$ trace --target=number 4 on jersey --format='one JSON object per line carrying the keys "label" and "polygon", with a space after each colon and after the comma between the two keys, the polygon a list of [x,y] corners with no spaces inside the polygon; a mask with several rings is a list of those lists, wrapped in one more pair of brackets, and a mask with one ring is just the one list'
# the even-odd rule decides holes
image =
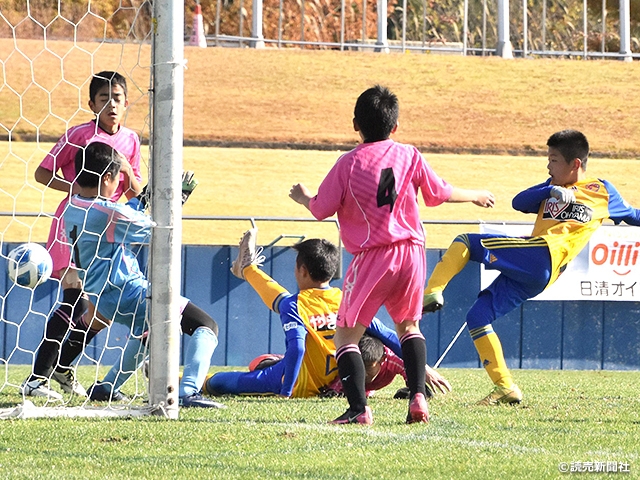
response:
{"label": "number 4 on jersey", "polygon": [[380,180],[377,191],[377,203],[378,207],[382,207],[385,205],[390,205],[390,212],[392,211],[397,197],[397,192],[395,188],[395,177],[392,168],[386,168],[381,171]]}

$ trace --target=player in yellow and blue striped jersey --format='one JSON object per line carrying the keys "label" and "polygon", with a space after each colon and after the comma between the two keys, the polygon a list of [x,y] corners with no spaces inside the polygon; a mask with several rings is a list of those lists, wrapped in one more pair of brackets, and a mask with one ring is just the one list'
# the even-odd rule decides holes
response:
{"label": "player in yellow and blue striped jersey", "polygon": [[587,244],[592,235],[605,219],[612,219],[616,225],[622,222],[640,227],[640,210],[631,207],[621,196],[611,183],[602,179],[586,177],[589,144],[584,134],[574,130],[565,130],[553,134],[548,140],[548,171],[550,178],[544,182],[524,190],[514,197],[512,204],[514,209],[526,213],[536,213],[537,217],[530,237],[520,238],[489,234],[462,234],[455,239],[433,271],[425,290],[423,312],[438,311],[444,304],[442,292],[453,277],[460,272],[469,260],[484,264],[487,269],[497,270],[501,273],[490,286],[480,292],[476,301],[467,314],[467,325],[483,365],[495,386],[492,392],[478,403],[485,405],[501,403],[520,403],[523,394],[514,382],[505,362],[501,344],[492,327],[492,322],[540,293],[551,285]]}

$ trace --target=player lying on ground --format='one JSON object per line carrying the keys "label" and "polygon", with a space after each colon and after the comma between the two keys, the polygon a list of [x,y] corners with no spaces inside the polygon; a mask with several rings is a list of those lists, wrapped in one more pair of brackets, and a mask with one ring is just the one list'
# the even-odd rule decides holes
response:
{"label": "player lying on ground", "polygon": [[337,214],[340,227],[340,235],[347,251],[355,255],[345,275],[345,288],[338,315],[335,342],[337,363],[349,405],[348,410],[332,422],[339,424],[357,423],[372,424],[373,418],[365,393],[365,370],[358,346],[359,339],[383,304],[394,323],[401,345],[411,399],[408,406],[407,423],[427,422],[429,417],[425,386],[426,343],[419,326],[422,312],[422,296],[426,279],[425,235],[419,213],[419,191],[426,206],[436,206],[446,202],[470,202],[483,207],[493,207],[494,197],[489,191],[456,189],[438,176],[415,147],[394,142],[390,137],[398,128],[399,105],[397,97],[385,87],[375,86],[362,93],[357,99],[354,110],[353,128],[361,136],[362,144],[341,156],[322,182],[315,197],[302,183],[291,187],[290,197],[307,208],[318,221]]}
{"label": "player lying on ground", "polygon": [[[402,376],[406,385],[406,377],[403,360],[377,338],[364,333],[358,345],[362,355],[366,373],[365,382],[366,396],[370,397],[377,391],[392,383],[396,376]],[[432,387],[445,394],[451,391],[451,386],[447,380],[427,365],[426,390],[427,399],[433,397]],[[249,371],[264,369],[279,362],[285,357],[281,354],[262,354],[249,363]],[[344,393],[340,379],[337,375],[333,382],[320,391],[319,397],[325,398],[343,396]],[[395,391],[394,399],[409,399],[409,390],[406,386]]]}
{"label": "player lying on ground", "polygon": [[[220,372],[208,379],[203,389],[208,394],[274,394],[286,397],[309,397],[324,394],[337,377],[337,370],[334,357],[335,349],[333,341],[337,313],[342,295],[341,290],[329,285],[339,265],[339,252],[336,246],[324,239],[310,239],[292,246],[298,252],[294,272],[299,291],[292,294],[265,273],[259,267],[264,259],[256,248],[257,229],[251,229],[245,233],[241,241],[238,256],[233,263],[232,272],[239,278],[243,278],[254,288],[268,308],[279,314],[286,339],[286,350],[283,358],[269,367],[248,372]],[[366,332],[380,340],[392,350],[401,356],[401,348],[394,332],[376,318]],[[436,372],[429,368],[425,381],[441,391],[451,390],[448,382]]]}
{"label": "player lying on ground", "polygon": [[[66,233],[70,241],[76,267],[88,293],[97,296],[96,310],[103,317],[124,325],[132,330],[126,348],[132,350],[140,345],[140,339],[144,331],[148,293],[148,282],[140,268],[136,257],[131,250],[131,243],[148,243],[153,223],[150,217],[140,210],[141,204],[137,198],[130,200],[126,205],[115,203],[109,200],[117,187],[122,160],[121,155],[110,146],[95,141],[76,154],[76,164],[78,193],[71,198],[63,216]],[[181,298],[181,330],[192,337],[185,355],[184,374],[179,386],[179,400],[181,406],[218,408],[222,405],[201,397],[200,388],[210,367],[210,359],[218,343],[218,326],[210,316],[185,298]],[[139,365],[122,365],[122,370],[134,371]],[[136,361],[142,363],[142,355],[132,357]]]}
{"label": "player lying on ground", "polygon": [[553,134],[547,141],[549,179],[516,195],[512,203],[514,209],[526,213],[536,213],[537,217],[530,237],[519,238],[492,234],[462,234],[455,239],[433,271],[424,293],[423,310],[428,313],[438,310],[444,305],[443,291],[451,280],[470,261],[484,264],[487,269],[500,271],[499,275],[490,286],[480,292],[476,301],[467,314],[467,326],[484,367],[495,386],[492,392],[478,403],[485,405],[504,403],[520,403],[522,394],[506,365],[500,340],[492,327],[492,322],[542,292],[556,280],[571,260],[575,258],[587,244],[592,235],[605,219],[610,218],[617,224],[624,222],[633,225],[640,226],[640,211],[626,203],[612,184],[605,180],[587,177],[586,171],[589,152],[589,143],[582,133],[572,130],[565,130]]}

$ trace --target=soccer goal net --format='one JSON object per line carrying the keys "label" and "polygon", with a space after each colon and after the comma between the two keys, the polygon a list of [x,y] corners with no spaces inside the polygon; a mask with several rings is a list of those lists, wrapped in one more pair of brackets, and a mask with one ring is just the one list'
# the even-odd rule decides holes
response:
{"label": "soccer goal net", "polygon": [[[181,211],[180,190],[182,167],[182,96],[184,29],[184,4],[170,0],[38,1],[2,1],[0,11],[0,267],[0,418],[139,415],[158,414],[175,419],[178,413],[179,319]],[[77,292],[77,280],[70,273],[33,286],[39,275],[48,275],[36,256],[10,257],[15,248],[28,242],[44,245],[67,207],[70,194],[78,192],[68,178],[78,178],[74,166],[75,155],[95,140],[106,143],[121,153],[131,167],[123,168],[120,183],[131,174],[140,186],[147,185],[148,212],[152,218],[149,241],[134,245],[138,262],[156,293],[138,301],[147,305],[143,327],[95,314]],[[134,364],[125,361],[124,348],[137,347]],[[17,267],[30,271],[36,280],[17,279]],[[119,192],[122,204],[134,191],[123,187]],[[106,84],[97,82],[98,91],[91,91],[95,77],[106,77]],[[71,244],[69,238],[57,237],[58,246]],[[94,305],[102,300],[98,294],[87,297]],[[116,305],[116,312],[132,310],[128,306]],[[125,83],[105,72],[117,72]],[[128,139],[116,139],[124,131],[129,132]],[[109,129],[110,120],[120,125]],[[87,389],[94,398],[82,394]],[[115,394],[123,379],[128,379]]]}

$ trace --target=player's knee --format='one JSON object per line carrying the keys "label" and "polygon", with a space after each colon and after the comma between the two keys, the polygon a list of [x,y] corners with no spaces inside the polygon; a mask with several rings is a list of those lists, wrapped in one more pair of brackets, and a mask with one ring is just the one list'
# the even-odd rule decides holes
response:
{"label": "player's knee", "polygon": [[200,327],[205,327],[209,329],[218,337],[219,330],[218,325],[212,317],[203,310],[193,304],[194,303],[189,302],[183,312],[181,324],[182,331],[191,336],[195,330]]}
{"label": "player's knee", "polygon": [[467,314],[466,321],[467,319],[467,328],[471,330],[491,324],[495,320],[495,316],[492,304],[492,296],[490,292],[481,292],[478,298]]}

